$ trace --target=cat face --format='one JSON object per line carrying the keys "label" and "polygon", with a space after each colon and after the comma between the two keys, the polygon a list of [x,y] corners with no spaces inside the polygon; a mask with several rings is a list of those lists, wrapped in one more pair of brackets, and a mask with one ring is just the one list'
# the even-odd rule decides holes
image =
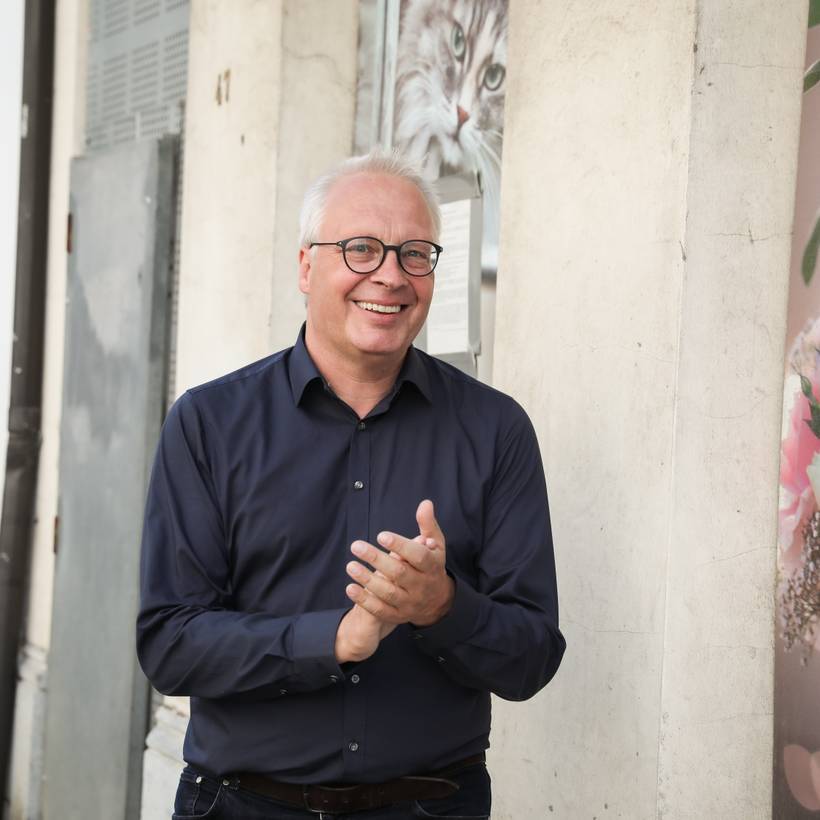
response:
{"label": "cat face", "polygon": [[498,176],[503,125],[503,111],[506,75],[507,0],[404,0],[402,11],[397,70],[396,116],[394,126],[394,142],[415,158],[424,161],[426,170],[432,177],[451,170],[477,170],[487,180]]}

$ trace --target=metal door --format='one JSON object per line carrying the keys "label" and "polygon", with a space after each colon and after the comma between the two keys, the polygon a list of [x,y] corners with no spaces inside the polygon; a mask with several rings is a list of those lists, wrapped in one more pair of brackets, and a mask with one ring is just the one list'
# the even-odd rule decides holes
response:
{"label": "metal door", "polygon": [[174,139],[168,138],[128,144],[72,161],[63,402],[60,439],[59,516],[46,719],[44,817],[110,820],[138,818],[143,747],[149,716],[150,689],[137,664],[134,647],[134,626],[138,600],[138,564],[143,503],[153,451],[164,409],[169,290],[174,218]]}

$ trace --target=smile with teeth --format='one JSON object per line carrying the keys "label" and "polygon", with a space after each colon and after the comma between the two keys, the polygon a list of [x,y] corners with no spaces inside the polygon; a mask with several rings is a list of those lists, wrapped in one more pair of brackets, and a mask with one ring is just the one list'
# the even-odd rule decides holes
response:
{"label": "smile with teeth", "polygon": [[355,304],[362,309],[379,313],[389,313],[387,314],[398,313],[402,307],[401,305],[384,305],[373,303],[360,301],[356,301]]}

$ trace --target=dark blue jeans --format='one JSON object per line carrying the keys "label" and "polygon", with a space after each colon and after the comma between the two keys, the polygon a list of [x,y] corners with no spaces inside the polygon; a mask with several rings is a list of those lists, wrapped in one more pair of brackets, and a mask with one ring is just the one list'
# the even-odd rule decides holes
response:
{"label": "dark blue jeans", "polygon": [[477,764],[448,778],[459,784],[459,791],[444,798],[392,805],[377,809],[345,814],[319,814],[281,804],[273,800],[238,787],[223,784],[222,780],[202,775],[189,766],[182,772],[174,806],[173,820],[281,820],[379,820],[406,820],[410,818],[444,818],[470,820],[487,820],[490,815],[491,797],[490,778],[484,764]]}

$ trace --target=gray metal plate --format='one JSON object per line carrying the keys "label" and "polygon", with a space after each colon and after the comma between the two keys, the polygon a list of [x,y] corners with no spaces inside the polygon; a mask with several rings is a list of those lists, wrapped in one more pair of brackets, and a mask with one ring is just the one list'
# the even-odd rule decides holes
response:
{"label": "gray metal plate", "polygon": [[63,405],[61,426],[59,523],[46,724],[44,817],[110,820],[138,817],[142,755],[148,719],[149,687],[138,666],[134,649],[134,626],[137,609],[140,535],[146,483],[164,406],[169,271],[172,259],[174,143],[167,138],[131,144],[74,160],[71,179],[72,246],[68,270]]}

